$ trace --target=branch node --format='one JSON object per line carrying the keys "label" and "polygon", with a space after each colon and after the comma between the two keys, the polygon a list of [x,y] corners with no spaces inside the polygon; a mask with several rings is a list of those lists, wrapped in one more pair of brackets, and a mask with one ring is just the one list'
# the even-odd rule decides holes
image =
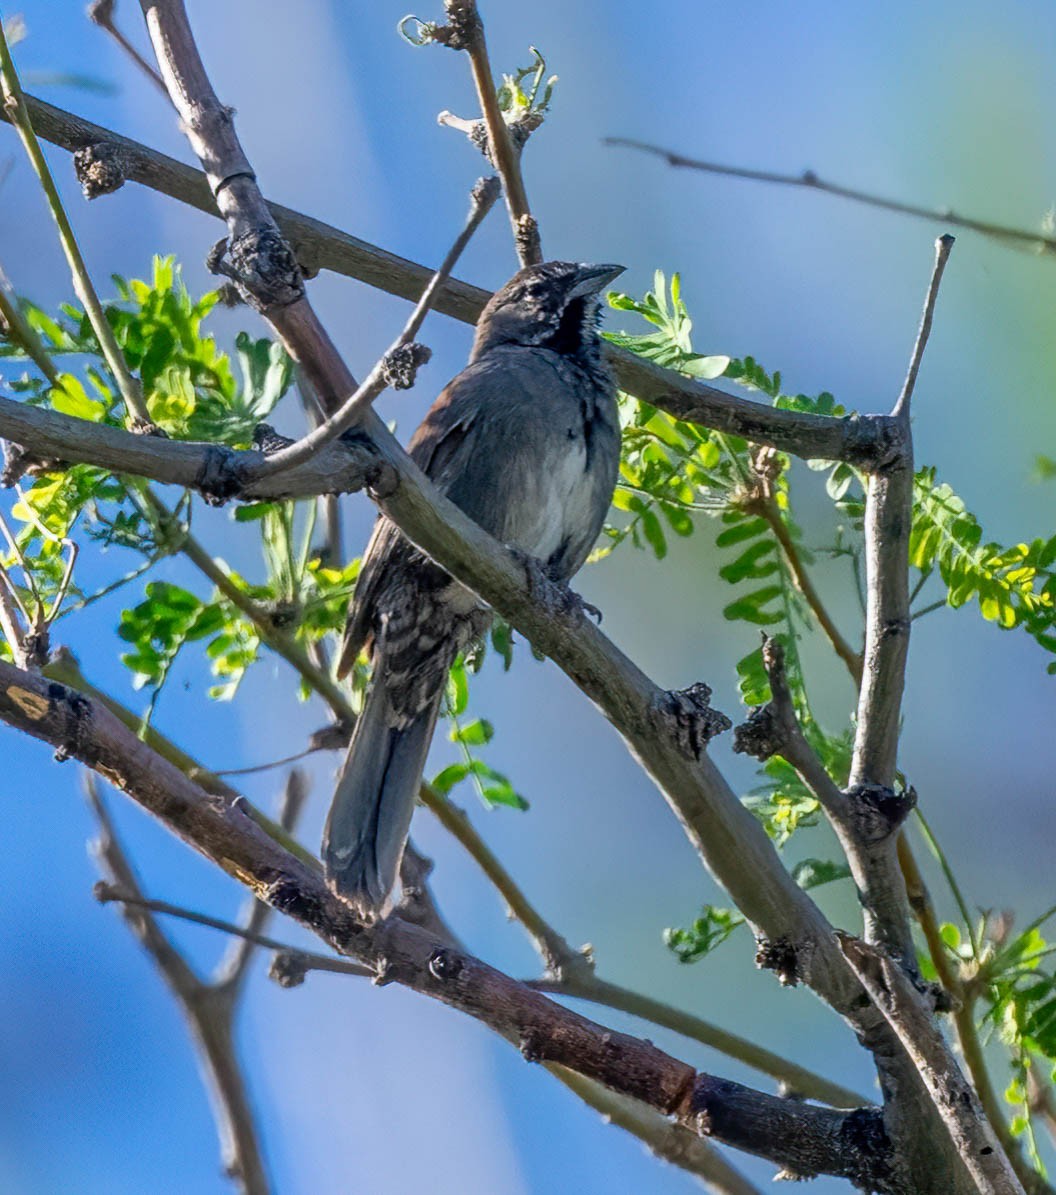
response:
{"label": "branch node", "polygon": [[887,840],[898,831],[916,804],[918,795],[912,787],[899,791],[877,784],[857,784],[846,791],[848,816],[857,839],[865,845],[874,846]]}
{"label": "branch node", "polygon": [[120,189],[127,180],[128,159],[119,146],[111,142],[97,142],[86,145],[75,151],[73,158],[75,173],[85,199],[90,201]]}
{"label": "branch node", "polygon": [[432,353],[428,347],[415,341],[395,347],[386,354],[382,362],[382,371],[385,384],[395,390],[411,389],[415,383],[417,370],[430,360]]}
{"label": "branch node", "polygon": [[537,1063],[543,1060],[545,1040],[544,1036],[536,1029],[528,1026],[522,1033],[518,1042],[518,1047],[525,1060],[530,1063]]}
{"label": "branch node", "polygon": [[711,688],[703,682],[697,682],[683,689],[665,691],[655,699],[651,709],[654,724],[671,737],[684,756],[698,761],[711,739],[731,728],[732,722],[726,715],[710,707]]}
{"label": "branch node", "polygon": [[268,971],[268,977],[284,989],[294,988],[304,983],[309,968],[303,955],[296,951],[276,951],[272,957]]}
{"label": "branch node", "polygon": [[780,719],[775,712],[772,703],[768,703],[752,708],[746,721],[734,728],[733,749],[735,753],[746,754],[764,763],[773,755],[779,753],[785,742]]}
{"label": "branch node", "polygon": [[64,471],[69,468],[69,463],[61,460],[41,457],[31,452],[21,445],[8,440],[2,440],[2,466],[0,466],[0,487],[9,488],[17,484],[24,475],[36,476],[43,473]]}
{"label": "branch node", "polygon": [[237,457],[233,450],[224,445],[210,443],[205,450],[201,467],[195,477],[194,486],[202,495],[208,504],[214,506],[223,506],[229,499],[242,492],[243,480]]}
{"label": "branch node", "polygon": [[290,305],[305,297],[304,281],[296,258],[286,241],[276,229],[262,228],[250,231],[233,238],[222,238],[214,244],[206,258],[206,265],[211,273],[225,276],[234,282],[245,302],[261,314]]}
{"label": "branch node", "polygon": [[432,953],[428,961],[428,969],[434,978],[443,983],[456,982],[464,970],[464,963],[462,958],[456,951],[443,947],[438,947]]}
{"label": "branch node", "polygon": [[763,937],[756,937],[757,947],[754,962],[759,969],[773,971],[782,985],[792,987],[797,986],[802,977],[800,966],[799,949],[788,937],[783,936],[775,939],[767,939]]}

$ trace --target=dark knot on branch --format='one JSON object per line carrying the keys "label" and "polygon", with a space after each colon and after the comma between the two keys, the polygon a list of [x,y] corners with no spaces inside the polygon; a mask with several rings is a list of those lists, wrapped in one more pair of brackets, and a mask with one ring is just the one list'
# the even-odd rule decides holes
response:
{"label": "dark knot on branch", "polygon": [[304,297],[304,281],[296,258],[286,241],[276,229],[265,228],[251,231],[231,239],[223,238],[215,244],[205,260],[210,273],[222,275],[234,282],[244,300],[258,312],[265,313],[271,309],[289,306]]}
{"label": "dark knot on branch", "polygon": [[393,348],[383,359],[382,368],[385,384],[395,390],[405,390],[414,386],[418,369],[431,359],[431,350],[423,344],[413,342]]}
{"label": "dark knot on branch", "polygon": [[745,722],[737,726],[734,731],[733,752],[748,755],[761,761],[765,761],[780,751],[784,743],[783,726],[771,703],[752,708]]}
{"label": "dark knot on branch", "polygon": [[75,152],[73,158],[75,173],[85,199],[91,201],[103,195],[112,193],[120,189],[127,180],[128,160],[120,147],[110,142],[98,142],[81,147]]}
{"label": "dark knot on branch", "polygon": [[867,845],[876,845],[885,841],[899,829],[917,803],[917,792],[911,787],[900,792],[881,785],[860,784],[852,787],[846,792],[849,819],[858,840]]}
{"label": "dark knot on branch", "polygon": [[757,938],[757,948],[754,961],[758,968],[774,972],[783,986],[797,986],[802,977],[798,947],[788,938],[783,936],[775,939]]}
{"label": "dark knot on branch", "polygon": [[201,465],[195,477],[194,486],[202,495],[209,505],[220,506],[241,492],[244,482],[238,456],[233,450],[224,445],[212,444],[205,449]]}
{"label": "dark knot on branch", "polygon": [[684,689],[663,692],[654,702],[652,711],[655,722],[672,737],[681,752],[689,758],[698,760],[712,738],[730,729],[732,722],[726,715],[710,707],[711,688],[703,682],[697,682]]}

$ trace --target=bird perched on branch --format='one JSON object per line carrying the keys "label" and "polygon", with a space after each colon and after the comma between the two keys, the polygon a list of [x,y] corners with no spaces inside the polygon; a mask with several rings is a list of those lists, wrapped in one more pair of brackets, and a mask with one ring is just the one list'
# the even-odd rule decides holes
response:
{"label": "bird perched on branch", "polygon": [[[446,496],[497,539],[533,559],[551,580],[564,585],[584,562],[603,525],[616,480],[621,445],[613,380],[603,362],[597,328],[600,292],[623,267],[549,262],[524,268],[491,298],[480,317],[469,364],[443,391],[410,442],[409,454]],[[489,626],[491,612],[481,601],[409,542],[388,518],[381,516],[366,550],[346,626],[338,673],[346,676],[364,647],[372,654],[373,678],[337,784],[324,836],[323,853],[329,885],[367,916],[378,915],[394,885],[449,670],[457,654]]]}

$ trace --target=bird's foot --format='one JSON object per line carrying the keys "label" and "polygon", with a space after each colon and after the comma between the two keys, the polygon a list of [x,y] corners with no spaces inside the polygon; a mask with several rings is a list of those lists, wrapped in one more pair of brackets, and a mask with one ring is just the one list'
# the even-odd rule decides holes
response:
{"label": "bird's foot", "polygon": [[601,611],[564,583],[553,578],[544,563],[536,557],[513,546],[509,549],[524,569],[530,596],[552,616],[570,621],[583,616],[592,616],[600,624],[602,617]]}

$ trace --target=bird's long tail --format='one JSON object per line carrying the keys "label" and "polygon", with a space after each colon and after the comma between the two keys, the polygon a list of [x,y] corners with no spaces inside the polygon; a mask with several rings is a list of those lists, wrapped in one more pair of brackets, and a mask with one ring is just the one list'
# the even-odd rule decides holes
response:
{"label": "bird's long tail", "polygon": [[323,839],[323,856],[329,885],[366,915],[377,915],[395,883],[443,693],[443,687],[409,722],[394,716],[383,672],[377,668],[364,708],[357,721],[336,788]]}

